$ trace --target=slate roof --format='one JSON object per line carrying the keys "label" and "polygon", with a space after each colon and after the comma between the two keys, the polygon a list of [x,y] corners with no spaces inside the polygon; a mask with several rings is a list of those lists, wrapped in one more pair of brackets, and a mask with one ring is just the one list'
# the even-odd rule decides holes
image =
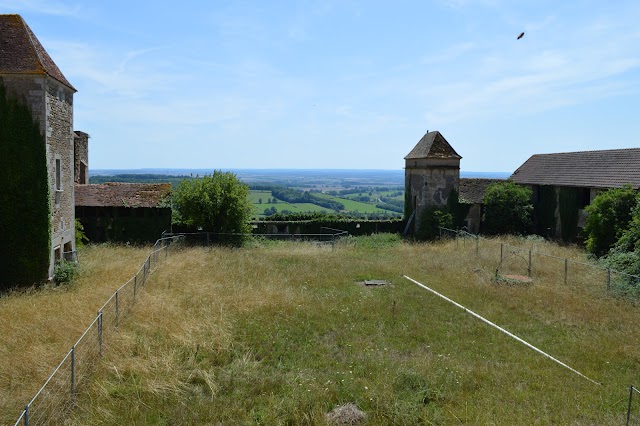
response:
{"label": "slate roof", "polygon": [[462,158],[450,145],[439,131],[432,131],[425,134],[418,143],[405,158],[405,160],[414,159],[434,158],[447,159],[460,159]]}
{"label": "slate roof", "polygon": [[46,74],[64,84],[75,91],[75,89],[65,77],[46,51],[35,35],[20,15],[16,15],[0,14],[0,74]]}
{"label": "slate roof", "polygon": [[473,178],[461,178],[459,182],[459,195],[463,200],[465,202],[473,204],[479,203],[483,203],[484,196],[487,188],[490,184],[504,181],[504,179]]}
{"label": "slate roof", "polygon": [[640,148],[631,148],[629,149],[620,149],[533,155],[512,174],[510,179],[517,183],[526,184],[597,188],[617,188],[629,183],[636,189],[640,189]]}
{"label": "slate roof", "polygon": [[167,183],[155,184],[121,183],[116,183],[111,182],[102,184],[75,184],[75,207],[160,207],[170,197],[171,191],[171,184]]}

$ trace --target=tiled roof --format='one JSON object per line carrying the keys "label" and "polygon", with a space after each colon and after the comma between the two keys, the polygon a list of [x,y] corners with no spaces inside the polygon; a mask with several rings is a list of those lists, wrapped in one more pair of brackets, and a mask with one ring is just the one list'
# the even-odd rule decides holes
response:
{"label": "tiled roof", "polygon": [[494,179],[472,178],[461,178],[459,184],[459,195],[465,202],[474,204],[477,203],[483,203],[484,196],[487,188],[490,184],[505,181],[502,179]]}
{"label": "tiled roof", "polygon": [[418,143],[405,158],[405,160],[414,159],[434,158],[449,159],[461,159],[461,158],[446,140],[439,131],[433,131],[425,134]]}
{"label": "tiled roof", "polygon": [[167,183],[156,184],[116,183],[111,182],[102,184],[88,184],[84,185],[80,184],[75,185],[75,205],[87,207],[159,207],[170,197],[171,189],[171,184]]}
{"label": "tiled roof", "polygon": [[0,17],[0,74],[45,74],[59,81],[75,91],[73,87],[65,77],[46,51],[35,35],[20,15],[8,15],[2,14]]}
{"label": "tiled roof", "polygon": [[629,149],[620,149],[533,155],[511,175],[510,179],[517,183],[526,184],[600,188],[617,188],[629,183],[636,189],[640,188],[640,148],[631,148]]}

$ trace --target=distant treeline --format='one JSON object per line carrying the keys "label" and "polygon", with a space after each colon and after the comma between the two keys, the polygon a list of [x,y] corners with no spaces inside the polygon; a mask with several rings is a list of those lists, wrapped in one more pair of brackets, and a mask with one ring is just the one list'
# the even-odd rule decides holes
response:
{"label": "distant treeline", "polygon": [[102,175],[90,176],[89,183],[94,184],[100,184],[108,182],[139,183],[171,183],[173,187],[177,185],[184,179],[190,179],[193,177],[187,176],[164,175],[154,174],[119,174],[117,175]]}

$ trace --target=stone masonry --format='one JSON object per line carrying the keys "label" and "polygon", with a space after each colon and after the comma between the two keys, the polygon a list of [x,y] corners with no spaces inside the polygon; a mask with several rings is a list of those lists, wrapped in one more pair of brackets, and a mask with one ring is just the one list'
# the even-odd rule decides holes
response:
{"label": "stone masonry", "polygon": [[24,20],[18,15],[0,15],[0,38],[3,42],[0,58],[0,76],[10,96],[15,96],[29,106],[35,119],[40,123],[41,132],[45,136],[51,211],[51,249],[48,277],[53,277],[55,261],[63,257],[65,253],[75,252],[74,166],[73,96],[76,91],[66,79],[44,49]]}

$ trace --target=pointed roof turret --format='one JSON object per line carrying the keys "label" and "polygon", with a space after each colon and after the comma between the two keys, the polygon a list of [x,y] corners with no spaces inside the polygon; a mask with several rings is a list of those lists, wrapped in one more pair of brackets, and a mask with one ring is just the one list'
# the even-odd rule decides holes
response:
{"label": "pointed roof turret", "polygon": [[436,158],[437,159],[460,159],[462,158],[451,146],[439,131],[434,131],[430,132],[427,132],[409,154],[404,158],[405,160],[416,159]]}
{"label": "pointed roof turret", "polygon": [[51,77],[76,91],[65,77],[46,51],[35,35],[20,15],[12,14],[0,14],[0,74],[43,74]]}

